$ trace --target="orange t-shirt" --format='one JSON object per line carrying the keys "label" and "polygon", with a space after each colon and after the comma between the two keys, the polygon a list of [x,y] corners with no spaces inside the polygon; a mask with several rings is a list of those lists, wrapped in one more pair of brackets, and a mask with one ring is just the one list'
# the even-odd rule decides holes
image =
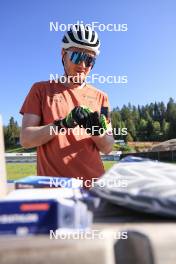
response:
{"label": "orange t-shirt", "polygon": [[[74,133],[66,134],[62,133],[57,135],[49,142],[41,146],[37,147],[37,175],[50,176],[72,177],[86,180],[100,177],[104,172],[104,168],[100,156],[99,151],[90,136],[85,133]],[[45,82],[39,82],[34,84],[26,98],[20,111],[21,114],[28,113],[37,115],[41,117],[41,126],[49,124],[54,122],[54,120],[65,118],[72,109],[76,106],[83,105],[88,107],[94,111],[100,112],[101,107],[104,106],[109,108],[108,96],[103,92],[87,84],[81,88],[69,88],[60,83],[47,81]],[[82,128],[76,127],[78,129]]]}

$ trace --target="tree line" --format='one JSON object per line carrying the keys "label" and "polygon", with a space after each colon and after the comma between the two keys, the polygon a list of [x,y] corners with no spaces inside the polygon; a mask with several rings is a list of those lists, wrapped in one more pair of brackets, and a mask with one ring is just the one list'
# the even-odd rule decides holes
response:
{"label": "tree line", "polygon": [[[167,104],[165,106],[164,102],[157,102],[144,105],[138,105],[137,107],[128,102],[128,105],[124,105],[121,109],[118,107],[114,108],[111,113],[111,118],[113,130],[115,130],[119,132],[114,134],[115,139],[122,139],[126,141],[162,141],[174,138],[176,138],[176,103],[173,98],[170,98]],[[10,117],[8,125],[4,127],[5,148],[16,146],[19,142],[20,128],[17,122],[14,117]],[[123,128],[127,128],[127,134],[120,133],[120,131],[123,131]]]}
{"label": "tree line", "polygon": [[123,139],[126,141],[162,141],[174,138],[176,138],[176,103],[173,98],[170,98],[167,104],[165,106],[164,102],[157,102],[144,105],[138,105],[137,107],[128,102],[128,105],[124,105],[121,109],[118,107],[114,108],[111,114],[111,119],[113,128],[117,129],[126,127],[128,132],[127,135],[115,135],[115,139]]}

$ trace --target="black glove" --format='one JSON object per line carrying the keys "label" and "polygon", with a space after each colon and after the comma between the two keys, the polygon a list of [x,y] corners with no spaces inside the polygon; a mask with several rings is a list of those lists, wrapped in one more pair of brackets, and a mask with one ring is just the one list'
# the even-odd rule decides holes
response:
{"label": "black glove", "polygon": [[86,128],[86,124],[88,119],[89,119],[89,116],[91,112],[88,108],[85,108],[83,107],[78,106],[76,107],[72,110],[72,117],[77,124],[78,125],[81,127],[82,127]]}
{"label": "black glove", "polygon": [[73,128],[77,126],[78,125],[73,118],[72,114],[73,110],[66,116],[66,118],[59,120],[54,121],[54,125],[55,125],[59,128],[57,129],[66,128]]}
{"label": "black glove", "polygon": [[54,121],[54,123],[60,130],[62,127],[69,128],[73,128],[77,126],[78,124],[81,127],[85,127],[86,129],[86,124],[88,116],[88,114],[90,111],[88,108],[84,108],[79,106],[76,106],[66,117],[66,118],[59,120]]}
{"label": "black glove", "polygon": [[104,133],[107,129],[107,124],[106,117],[103,115],[99,115],[99,113],[97,112],[93,112],[91,113],[90,113],[86,123],[86,131],[92,135],[94,136],[98,136]]}
{"label": "black glove", "polygon": [[58,126],[59,129],[63,127],[68,128],[73,128],[77,126],[78,125],[81,127],[85,128],[87,133],[96,136],[103,134],[107,129],[107,124],[106,117],[103,115],[99,115],[98,112],[93,112],[88,108],[86,107],[76,106],[68,115],[67,117],[61,120],[58,120],[53,123],[57,126]]}
{"label": "black glove", "polygon": [[75,107],[72,112],[72,116],[73,118],[80,127],[84,127],[86,130],[86,132],[92,135],[97,136],[103,134],[107,129],[107,124],[106,117],[103,115],[99,115],[99,113],[97,112],[92,112],[89,108],[85,107]]}

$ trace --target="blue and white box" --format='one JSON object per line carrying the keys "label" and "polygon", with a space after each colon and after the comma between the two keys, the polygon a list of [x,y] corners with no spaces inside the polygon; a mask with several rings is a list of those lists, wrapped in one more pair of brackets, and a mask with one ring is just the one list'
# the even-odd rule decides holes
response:
{"label": "blue and white box", "polygon": [[92,213],[88,211],[86,204],[80,201],[81,194],[79,190],[75,190],[67,189],[59,188],[61,189],[32,189],[34,190],[26,189],[16,190],[10,193],[7,197],[0,201],[0,234],[15,234],[19,235],[32,234],[48,234],[52,230],[54,231],[58,229],[69,229],[84,230],[90,227],[92,220]]}

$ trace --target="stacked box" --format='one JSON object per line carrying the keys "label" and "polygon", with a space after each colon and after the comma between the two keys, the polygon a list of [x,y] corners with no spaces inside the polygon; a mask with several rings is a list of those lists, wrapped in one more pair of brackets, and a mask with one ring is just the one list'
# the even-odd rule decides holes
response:
{"label": "stacked box", "polygon": [[10,193],[7,197],[0,201],[0,234],[15,234],[19,235],[32,234],[46,234],[50,232],[50,230],[54,231],[58,229],[71,229],[84,230],[90,226],[92,221],[92,214],[88,210],[86,204],[80,201],[81,193],[77,190],[65,189],[54,189],[50,190],[44,189],[35,189],[31,191],[30,189],[20,190],[16,190]]}

